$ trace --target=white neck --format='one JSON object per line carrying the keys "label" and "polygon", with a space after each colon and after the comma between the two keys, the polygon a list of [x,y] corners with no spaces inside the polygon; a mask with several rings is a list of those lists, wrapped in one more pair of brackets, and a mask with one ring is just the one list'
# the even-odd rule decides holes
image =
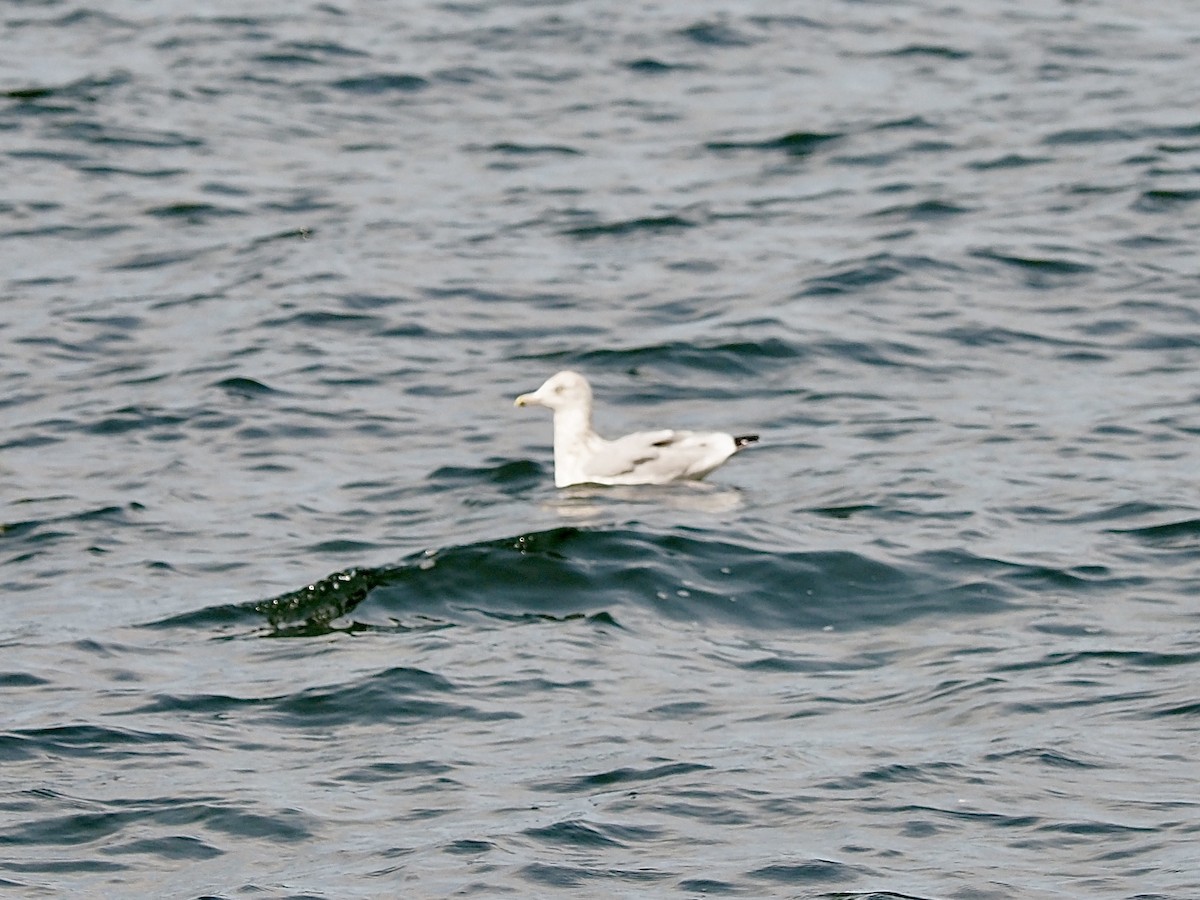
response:
{"label": "white neck", "polygon": [[577,463],[580,457],[579,450],[590,446],[597,438],[591,424],[591,406],[587,404],[568,409],[555,410],[553,427],[554,438],[555,479],[559,486],[579,480],[581,473],[572,471],[572,459]]}

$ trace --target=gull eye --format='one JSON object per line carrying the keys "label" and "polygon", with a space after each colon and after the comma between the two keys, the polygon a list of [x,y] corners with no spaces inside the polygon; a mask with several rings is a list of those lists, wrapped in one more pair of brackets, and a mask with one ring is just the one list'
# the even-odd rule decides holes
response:
{"label": "gull eye", "polygon": [[554,391],[556,394],[560,394],[564,391],[564,387],[563,385],[559,385],[555,387]]}

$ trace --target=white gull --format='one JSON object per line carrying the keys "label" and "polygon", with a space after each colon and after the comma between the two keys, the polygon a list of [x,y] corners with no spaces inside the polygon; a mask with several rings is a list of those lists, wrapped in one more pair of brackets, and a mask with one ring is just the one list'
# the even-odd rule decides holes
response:
{"label": "white gull", "polygon": [[635,433],[610,441],[597,434],[592,427],[592,390],[583,375],[568,370],[554,374],[538,390],[516,397],[515,406],[541,405],[553,410],[555,482],[558,488],[587,483],[607,485],[659,484],[682,480],[699,480],[717,468],[741,448],[758,440],[758,435],[735,436],[721,432],[680,431],[668,429]]}

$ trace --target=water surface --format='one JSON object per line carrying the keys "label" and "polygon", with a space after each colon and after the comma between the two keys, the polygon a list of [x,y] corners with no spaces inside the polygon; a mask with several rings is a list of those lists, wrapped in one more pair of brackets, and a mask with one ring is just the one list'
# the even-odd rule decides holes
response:
{"label": "water surface", "polygon": [[[1200,190],[1200,23],[1187,3],[1160,3],[1150,15],[1105,2],[963,8],[926,3],[823,2],[791,14],[756,4],[406,3],[371,8],[113,3],[101,10],[55,1],[9,5],[0,73],[0,299],[4,625],[0,632],[0,884],[15,896],[342,897],[485,895],[1000,898],[1197,896],[1200,513],[1196,490],[1200,347],[1196,241]],[[548,418],[510,401],[567,365],[593,378],[602,432],[667,425],[759,432],[763,440],[696,487],[554,490]]]}

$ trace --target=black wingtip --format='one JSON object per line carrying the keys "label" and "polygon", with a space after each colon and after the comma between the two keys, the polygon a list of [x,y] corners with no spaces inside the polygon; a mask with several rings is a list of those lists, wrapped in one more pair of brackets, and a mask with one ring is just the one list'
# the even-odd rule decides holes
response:
{"label": "black wingtip", "polygon": [[746,435],[734,436],[735,448],[741,448],[758,441],[760,436],[756,434],[748,434]]}

